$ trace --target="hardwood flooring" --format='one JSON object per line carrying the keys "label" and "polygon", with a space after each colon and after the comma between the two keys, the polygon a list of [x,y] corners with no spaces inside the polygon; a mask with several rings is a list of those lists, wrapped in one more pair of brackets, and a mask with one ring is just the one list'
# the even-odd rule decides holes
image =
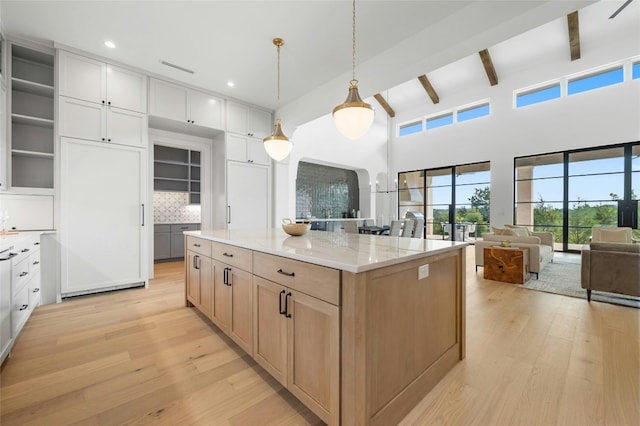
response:
{"label": "hardwood flooring", "polygon": [[[314,425],[322,423],[204,317],[184,306],[183,268],[181,262],[156,264],[155,278],[147,289],[136,289],[79,298],[37,308],[29,320],[1,374],[0,421],[2,425],[126,425],[135,424],[206,425]],[[640,310],[537,292],[482,279],[482,270],[475,272],[472,247],[467,252],[467,356],[405,418],[402,425],[640,425]]]}

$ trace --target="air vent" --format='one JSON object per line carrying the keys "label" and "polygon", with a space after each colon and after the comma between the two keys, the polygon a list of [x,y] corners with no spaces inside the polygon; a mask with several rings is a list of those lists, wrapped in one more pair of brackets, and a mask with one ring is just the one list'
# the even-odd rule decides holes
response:
{"label": "air vent", "polygon": [[161,61],[161,64],[177,69],[187,73],[194,74],[194,71],[177,65],[165,61]]}

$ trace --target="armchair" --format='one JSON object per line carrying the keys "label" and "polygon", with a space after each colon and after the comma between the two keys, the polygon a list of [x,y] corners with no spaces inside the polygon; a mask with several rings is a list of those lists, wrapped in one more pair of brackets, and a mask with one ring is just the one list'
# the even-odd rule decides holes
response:
{"label": "armchair", "polygon": [[587,298],[590,303],[592,290],[616,293],[632,296],[640,296],[640,244],[629,243],[603,242],[592,241],[589,245],[583,246],[581,254],[581,287],[587,290]]}

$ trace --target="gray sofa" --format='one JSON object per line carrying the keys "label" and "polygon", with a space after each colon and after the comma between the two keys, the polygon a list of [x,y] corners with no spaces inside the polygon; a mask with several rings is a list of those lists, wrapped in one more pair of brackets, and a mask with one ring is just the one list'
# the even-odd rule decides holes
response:
{"label": "gray sofa", "polygon": [[591,290],[602,291],[640,297],[640,244],[628,243],[600,242],[593,242],[589,245],[583,246],[581,254],[581,287],[587,290],[587,300],[591,300]]}
{"label": "gray sofa", "polygon": [[479,240],[475,242],[475,254],[476,272],[479,265],[484,267],[484,247],[500,245],[504,241],[509,241],[512,246],[520,247],[529,249],[529,268],[531,273],[535,274],[537,279],[544,266],[553,261],[554,249],[553,251],[554,239],[552,232],[529,232],[530,236],[503,235],[499,235],[492,233],[486,233],[482,235],[483,241]]}

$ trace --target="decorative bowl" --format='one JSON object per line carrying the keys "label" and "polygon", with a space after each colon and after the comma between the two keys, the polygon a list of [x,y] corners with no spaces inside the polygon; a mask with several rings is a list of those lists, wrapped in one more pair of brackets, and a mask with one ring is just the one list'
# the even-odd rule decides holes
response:
{"label": "decorative bowl", "polygon": [[500,246],[505,247],[510,247],[511,245],[511,241],[505,240],[503,241],[501,241]]}
{"label": "decorative bowl", "polygon": [[306,234],[310,230],[311,226],[311,221],[302,221],[298,223],[294,223],[291,219],[286,218],[282,220],[282,227],[284,231],[288,234],[292,236],[298,236]]}

